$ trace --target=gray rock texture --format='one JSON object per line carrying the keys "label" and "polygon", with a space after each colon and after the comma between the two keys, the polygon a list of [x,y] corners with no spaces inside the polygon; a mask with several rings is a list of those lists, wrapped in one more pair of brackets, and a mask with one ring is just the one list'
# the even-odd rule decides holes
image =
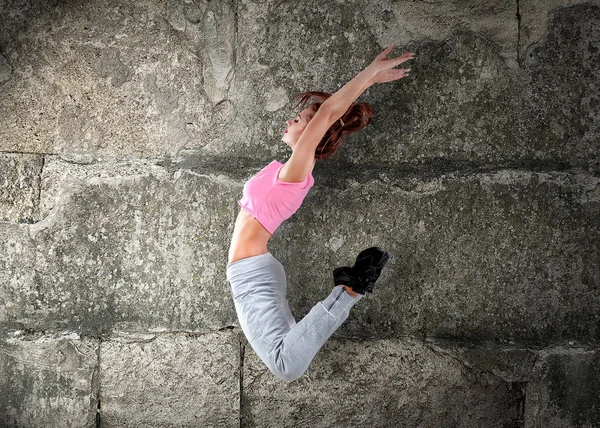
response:
{"label": "gray rock texture", "polygon": [[[163,168],[150,166],[144,175],[101,177],[112,172],[88,169],[87,174],[100,176],[82,180],[73,178],[81,168],[78,164],[71,172],[66,165],[54,165],[55,160],[49,162],[44,177],[44,185],[61,182],[61,192],[44,201],[46,209],[51,207],[46,218],[30,229],[36,248],[35,280],[37,285],[35,292],[14,294],[6,298],[23,306],[23,312],[13,314],[9,319],[32,328],[61,329],[78,329],[96,334],[109,332],[113,329],[140,331],[172,329],[177,330],[213,330],[229,324],[236,318],[231,298],[223,281],[228,240],[235,217],[235,197],[242,185],[232,181],[190,172],[179,171],[172,174]],[[27,305],[33,298],[40,306]]]}
{"label": "gray rock texture", "polygon": [[124,336],[102,343],[100,354],[100,382],[102,386],[100,397],[102,405],[100,411],[102,426],[111,427],[196,427],[200,426],[223,427],[233,427],[239,425],[240,378],[239,374],[240,364],[239,340],[236,334],[229,332],[204,335],[188,335],[182,334],[168,335]]}
{"label": "gray rock texture", "polygon": [[98,341],[91,339],[81,339],[75,334],[63,334],[53,336],[16,332],[2,338],[0,342],[0,425],[10,427],[16,426],[21,427],[93,427],[96,419],[97,393],[94,387],[98,370]]}
{"label": "gray rock texture", "polygon": [[[408,334],[420,337],[430,336],[543,343],[567,340],[598,340],[600,297],[593,285],[600,283],[597,260],[600,237],[600,179],[582,171],[540,172],[509,170],[465,174],[451,173],[424,180],[383,169],[374,177],[362,176],[358,169],[330,167],[321,175],[315,171],[318,183],[306,200],[313,210],[301,210],[272,238],[272,251],[287,268],[291,305],[299,318],[308,312],[315,301],[307,296],[326,296],[332,284],[330,267],[349,264],[362,247],[379,244],[393,255],[383,274],[377,296],[370,297],[352,312],[360,315],[341,327],[348,334],[382,338]],[[85,174],[76,172],[85,167],[49,159],[43,178],[44,185],[62,189],[61,193],[44,199],[45,219],[29,228],[35,250],[34,291],[27,287],[28,276],[22,276],[25,282],[5,292],[13,307],[5,316],[21,328],[78,329],[96,334],[113,330],[213,330],[236,321],[229,293],[224,280],[228,240],[236,211],[235,201],[244,181],[257,171],[252,167],[241,180],[203,168],[204,173],[172,166],[147,165],[145,175],[119,176],[117,172],[87,166]],[[10,258],[16,269],[25,270],[29,260]],[[534,314],[529,309],[532,300],[546,303]],[[303,248],[313,249],[304,259],[297,259]],[[336,208],[336,199],[344,199],[345,212]],[[366,202],[375,216],[360,213]],[[326,231],[323,217],[336,227]]]}
{"label": "gray rock texture", "polygon": [[208,123],[203,113],[211,104],[203,94],[202,63],[196,54],[180,43],[179,37],[164,18],[166,2],[153,1],[137,3],[85,2],[76,6],[60,2],[33,2],[3,2],[0,44],[13,68],[13,79],[3,86],[0,104],[0,150],[57,154],[72,151],[89,153],[145,155],[172,153],[185,145],[190,137],[194,138]]}
{"label": "gray rock texture", "polygon": [[[0,427],[156,427],[209,426],[220,427],[307,426],[589,428],[599,426],[600,277],[600,1],[356,1],[327,2],[162,0],[81,2],[0,0]],[[375,120],[363,131],[350,137],[336,158],[316,164],[315,183],[301,209],[278,229],[268,247],[286,269],[290,307],[298,320],[331,291],[333,268],[352,264],[358,251],[377,244],[392,254],[372,295],[367,295],[314,359],[308,371],[294,383],[280,382],[253,353],[239,326],[225,274],[227,254],[244,182],[272,160],[287,161],[291,151],[280,141],[297,93],[309,90],[335,92],[393,42],[393,56],[415,51],[410,78],[369,88],[359,100],[373,105]]]}
{"label": "gray rock texture", "polygon": [[589,402],[588,397],[600,397],[600,356],[597,349],[576,348],[572,350],[564,349],[552,353],[544,352],[537,365],[535,380],[527,385],[527,399],[525,417],[525,426],[545,427],[554,428],[575,426],[580,427],[594,427],[600,425],[600,415],[598,411],[598,402]]}
{"label": "gray rock texture", "polygon": [[[586,91],[597,82],[598,55],[594,52],[600,2],[558,7],[576,2],[518,2],[485,3],[427,2],[381,2],[365,7],[360,2],[294,5],[286,2],[155,2],[133,5],[90,2],[74,7],[62,4],[41,8],[33,2],[28,10],[3,16],[5,23],[0,38],[17,77],[9,82],[0,101],[0,149],[44,153],[77,152],[111,157],[177,154],[182,148],[200,149],[206,154],[229,156],[250,150],[262,159],[285,154],[279,140],[295,94],[308,89],[335,91],[392,41],[400,48],[418,51],[419,60],[413,64],[413,75],[400,85],[372,87],[363,98],[378,107],[376,121],[349,145],[343,156],[355,162],[374,161],[383,157],[395,162],[443,160],[498,164],[550,162],[598,168],[597,91]],[[55,96],[46,98],[47,80]],[[24,25],[27,15],[36,16]],[[18,43],[9,42],[18,34]]]}
{"label": "gray rock texture", "polygon": [[1,85],[11,79],[12,69],[12,68],[5,58],[1,53],[0,55],[0,85]]}
{"label": "gray rock texture", "polygon": [[25,223],[32,223],[40,219],[38,211],[39,207],[40,187],[40,177],[44,160],[42,156],[36,155],[32,155],[10,154],[0,153],[0,221],[5,221]]}
{"label": "gray rock texture", "polygon": [[[0,279],[2,283],[0,290],[0,325],[4,325],[10,319],[25,311],[35,311],[41,302],[31,295],[35,292],[34,277],[35,261],[36,255],[33,243],[29,235],[29,229],[25,225],[5,223],[0,223],[0,237],[2,244],[0,255]],[[23,300],[15,299],[16,295],[29,295],[33,298]]]}
{"label": "gray rock texture", "polygon": [[520,410],[524,396],[521,386],[507,383],[489,373],[466,368],[459,360],[439,354],[422,343],[414,340],[372,340],[367,348],[361,341],[342,340],[327,342],[304,375],[289,385],[278,382],[248,346],[245,353],[242,425],[250,427],[285,427],[314,426],[318,427],[349,426],[429,426],[496,427],[517,426],[520,422]]}

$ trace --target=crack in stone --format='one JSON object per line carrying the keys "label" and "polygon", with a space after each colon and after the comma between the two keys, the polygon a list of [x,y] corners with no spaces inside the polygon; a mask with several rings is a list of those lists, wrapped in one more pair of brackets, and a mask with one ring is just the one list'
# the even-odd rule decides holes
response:
{"label": "crack in stone", "polygon": [[101,410],[101,403],[99,397],[98,399],[95,423],[95,428],[100,428],[101,426],[101,418],[100,414]]}
{"label": "crack in stone", "polygon": [[232,48],[232,62],[233,60],[232,69],[233,73],[235,74],[237,62],[238,62],[237,53],[237,49],[239,37],[239,17],[238,13],[239,13],[240,2],[235,0],[233,1],[234,5],[233,9],[234,13],[234,33],[233,38],[234,42]]}
{"label": "crack in stone", "polygon": [[50,156],[55,155],[54,153],[44,152],[37,152],[17,151],[10,151],[0,150],[1,155],[2,154],[15,155],[33,155],[46,156]]}
{"label": "crack in stone", "polygon": [[13,69],[13,67],[9,64],[7,60],[1,52],[0,55],[0,85],[2,85],[12,79]]}
{"label": "crack in stone", "polygon": [[101,405],[100,391],[101,385],[100,379],[101,361],[101,352],[102,340],[99,340],[97,351],[97,363],[92,375],[92,391],[93,397],[96,401],[95,418],[95,428],[100,428],[101,424],[101,417],[100,413]]}
{"label": "crack in stone", "polygon": [[517,9],[516,13],[517,21],[517,62],[520,68],[522,66],[521,61],[520,53],[521,35],[521,23],[520,4],[520,0],[516,0]]}
{"label": "crack in stone", "polygon": [[240,363],[239,368],[240,366],[239,381],[239,422],[240,428],[242,428],[243,420],[244,396],[244,373],[245,351],[245,343],[243,338],[239,335],[240,353]]}
{"label": "crack in stone", "polygon": [[41,202],[42,180],[42,174],[45,166],[46,156],[42,155],[41,163],[39,171],[37,177],[37,184],[38,186],[36,200],[34,201],[33,220],[35,222],[40,221],[40,206]]}
{"label": "crack in stone", "polygon": [[475,376],[484,374],[507,386],[512,394],[513,398],[518,399],[518,403],[516,404],[518,413],[518,418],[512,421],[514,423],[523,424],[525,419],[525,410],[526,398],[527,382],[511,381],[487,369],[480,367],[474,367],[462,360],[459,356],[455,355],[450,351],[438,346],[434,343],[429,343],[422,341],[424,346],[438,356],[442,358],[448,358],[457,362],[467,375],[473,375]]}
{"label": "crack in stone", "polygon": [[509,384],[512,383],[504,379],[500,376],[494,373],[489,370],[482,368],[476,368],[471,366],[467,363],[451,352],[445,349],[437,347],[435,343],[427,343],[427,341],[421,341],[422,344],[436,355],[442,358],[448,358],[455,361],[467,372],[471,374],[485,373],[500,382]]}
{"label": "crack in stone", "polygon": [[[432,159],[425,162],[416,163],[408,162],[395,163],[373,162],[354,163],[345,161],[325,166],[317,164],[314,172],[327,171],[324,175],[329,175],[332,170],[352,171],[349,175],[354,176],[362,171],[370,173],[374,171],[398,172],[403,175],[419,177],[423,174],[427,178],[457,172],[475,173],[488,172],[494,172],[502,170],[522,170],[536,172],[563,171],[573,169],[588,169],[582,165],[574,164],[561,161],[526,159],[511,161],[509,160],[495,164],[488,164],[475,162],[438,159]],[[234,158],[221,156],[201,156],[191,151],[187,156],[183,155],[176,159],[166,159],[156,164],[169,170],[180,169],[192,172],[209,172],[213,171],[230,175],[235,178],[244,178],[256,169],[256,173],[263,165],[265,161],[238,157]]]}
{"label": "crack in stone", "polygon": [[526,401],[527,386],[527,382],[511,382],[511,388],[520,388],[521,397],[518,404],[519,408],[518,410],[519,414],[519,418],[513,422],[520,424],[519,426],[524,426],[525,421]]}
{"label": "crack in stone", "polygon": [[[149,331],[145,332],[135,331],[113,331],[110,336],[89,334],[66,330],[62,331],[49,329],[39,330],[32,328],[22,328],[8,331],[7,334],[16,338],[23,336],[30,338],[38,338],[45,335],[49,336],[76,334],[82,339],[95,339],[101,341],[125,339],[129,343],[151,343],[161,336],[178,335],[186,335],[190,337],[198,337],[217,333],[242,334],[242,330],[238,326],[229,325],[213,330],[206,329],[201,331],[181,330]],[[521,343],[516,342],[509,345],[491,345],[483,343],[477,344],[477,349],[486,349],[490,351],[533,351],[539,356],[558,354],[580,354],[600,350],[600,343],[593,341],[584,343],[580,342],[575,343],[573,340],[565,339],[566,343],[561,343],[541,345],[537,345],[525,342]],[[450,345],[455,345],[462,348],[471,348],[475,343],[471,341],[459,338],[443,338],[428,336],[427,337],[405,334],[384,339],[401,341],[417,341],[424,344],[429,348],[444,353],[451,353],[445,349]],[[382,340],[382,337],[367,338],[363,336],[335,334],[335,338],[339,339]],[[143,338],[144,335],[153,337]]]}

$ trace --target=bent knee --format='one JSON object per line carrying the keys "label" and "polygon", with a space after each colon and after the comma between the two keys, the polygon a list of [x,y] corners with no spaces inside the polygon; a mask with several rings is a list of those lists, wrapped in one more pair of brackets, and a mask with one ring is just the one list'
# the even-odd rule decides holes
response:
{"label": "bent knee", "polygon": [[280,365],[282,364],[276,364],[275,367],[272,367],[271,370],[278,378],[284,381],[289,382],[296,380],[302,376],[306,370],[306,369],[299,367]]}
{"label": "bent knee", "polygon": [[295,371],[274,371],[274,374],[280,379],[287,382],[291,382],[296,380],[301,377],[304,372]]}

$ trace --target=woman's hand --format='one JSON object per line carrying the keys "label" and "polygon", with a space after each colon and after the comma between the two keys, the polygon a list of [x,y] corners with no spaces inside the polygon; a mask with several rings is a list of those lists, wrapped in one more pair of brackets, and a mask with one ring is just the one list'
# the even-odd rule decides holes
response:
{"label": "woman's hand", "polygon": [[376,57],[376,59],[365,69],[370,71],[373,75],[369,83],[384,83],[400,79],[408,75],[410,68],[406,69],[395,69],[394,67],[407,61],[413,59],[413,52],[407,52],[399,57],[388,59],[387,56],[395,46],[393,44]]}

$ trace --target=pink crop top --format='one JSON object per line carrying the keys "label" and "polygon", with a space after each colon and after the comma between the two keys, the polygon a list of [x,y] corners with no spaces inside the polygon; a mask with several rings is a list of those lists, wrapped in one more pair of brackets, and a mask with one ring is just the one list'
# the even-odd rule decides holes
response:
{"label": "pink crop top", "polygon": [[248,181],[244,186],[242,199],[237,203],[261,223],[272,235],[283,221],[289,218],[298,210],[309,190],[314,184],[314,177],[310,173],[303,182],[283,182],[278,179],[279,173],[284,165],[275,159]]}

